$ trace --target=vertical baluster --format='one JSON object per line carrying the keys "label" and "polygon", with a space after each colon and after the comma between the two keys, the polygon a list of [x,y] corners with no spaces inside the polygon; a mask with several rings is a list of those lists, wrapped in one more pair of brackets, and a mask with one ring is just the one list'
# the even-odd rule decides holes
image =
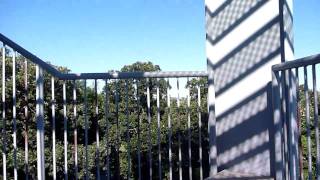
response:
{"label": "vertical baluster", "polygon": [[272,97],[273,101],[272,105],[273,111],[273,120],[275,132],[274,133],[275,153],[275,157],[276,161],[274,166],[275,170],[275,178],[278,179],[285,179],[284,177],[283,150],[283,145],[282,136],[283,138],[282,129],[281,108],[281,90],[279,84],[280,86],[280,73],[276,71],[272,71]]}
{"label": "vertical baluster", "polygon": [[161,131],[160,126],[161,128],[160,119],[160,100],[159,83],[159,79],[157,79],[157,90],[156,88],[157,94],[157,127],[158,125],[157,130],[158,130],[157,132],[157,136],[158,152],[158,160],[159,164],[158,166],[159,170],[158,168],[159,178],[161,180],[162,178],[162,171],[161,154]]}
{"label": "vertical baluster", "polygon": [[51,78],[51,86],[52,102],[51,106],[52,110],[52,144],[53,160],[53,179],[56,180],[56,136],[55,132],[56,128],[55,115],[55,83],[53,75]]}
{"label": "vertical baluster", "polygon": [[5,97],[5,68],[5,49],[6,51],[5,45],[3,45],[2,54],[2,119],[3,123],[2,132],[3,147],[2,151],[3,163],[3,179],[5,180],[7,179],[6,176],[7,175],[6,170],[6,114],[5,110],[6,106]]}
{"label": "vertical baluster", "polygon": [[18,176],[17,175],[17,147],[16,130],[16,95],[16,53],[17,52],[13,51],[13,55],[12,70],[12,78],[13,84],[12,82],[13,103],[13,107],[12,111],[13,115],[13,139],[14,157],[14,179],[17,180]]}
{"label": "vertical baluster", "polygon": [[299,85],[299,68],[295,68],[296,78],[296,85],[297,103],[297,108],[298,108],[297,112],[297,116],[298,124],[297,123],[298,129],[298,145],[299,163],[299,171],[300,179],[304,179],[303,176],[303,158],[302,151],[301,134],[301,125],[300,108],[300,104]]}
{"label": "vertical baluster", "polygon": [[24,65],[24,89],[25,103],[24,110],[25,118],[24,129],[24,133],[25,157],[25,162],[24,166],[25,172],[25,179],[28,180],[29,178],[29,173],[28,156],[28,125],[29,121],[28,108],[28,64],[26,59],[25,58]]}
{"label": "vertical baluster", "polygon": [[310,125],[310,121],[309,102],[308,85],[308,81],[307,68],[305,65],[304,70],[304,89],[306,104],[306,117],[307,135],[307,140],[308,158],[308,179],[311,180],[312,178],[312,166],[311,149],[311,140]]}
{"label": "vertical baluster", "polygon": [[140,98],[138,88],[139,87],[138,84],[138,80],[135,80],[135,96],[137,103],[137,108],[138,112],[137,116],[138,120],[138,125],[137,129],[138,133],[138,180],[141,180],[141,148],[140,129],[141,120],[140,115]]}
{"label": "vertical baluster", "polygon": [[99,180],[100,178],[100,163],[99,158],[100,154],[99,143],[99,125],[98,118],[99,114],[98,103],[97,86],[97,80],[95,80],[94,83],[95,83],[94,87],[95,93],[95,122],[96,128],[95,126],[96,130],[96,178]]}
{"label": "vertical baluster", "polygon": [[126,80],[125,83],[126,102],[125,108],[126,110],[126,124],[127,128],[126,132],[127,138],[127,147],[128,145],[127,156],[128,165],[127,174],[127,179],[130,179],[131,177],[131,157],[130,155],[131,151],[130,138],[130,134],[129,129],[130,131],[129,117],[128,100],[129,102],[128,93],[128,80]]}
{"label": "vertical baluster", "polygon": [[116,145],[116,166],[117,164],[116,170],[116,174],[117,178],[115,179],[120,180],[120,162],[119,151],[120,141],[119,118],[119,92],[118,85],[119,87],[119,82],[117,79],[116,84],[115,100],[116,108],[116,142],[117,140]]}
{"label": "vertical baluster", "polygon": [[77,107],[76,90],[76,82],[74,79],[73,84],[73,112],[74,116],[73,114],[74,122],[74,162],[75,168],[74,166],[75,170],[74,168],[75,174],[75,179],[77,180],[78,178],[78,155],[77,151],[78,147],[77,149],[78,144],[77,137]]}
{"label": "vertical baluster", "polygon": [[179,84],[179,78],[177,78],[177,102],[178,118],[178,148],[179,164],[179,179],[182,180],[182,160],[181,143],[181,128],[180,111],[180,101]]}
{"label": "vertical baluster", "polygon": [[89,179],[88,162],[88,125],[87,108],[88,104],[87,103],[87,80],[84,80],[84,110],[85,126],[85,162],[84,160],[85,166],[84,164],[85,168],[85,179],[87,180]]}
{"label": "vertical baluster", "polygon": [[106,127],[106,155],[107,153],[106,160],[106,172],[107,170],[106,174],[107,180],[110,180],[110,166],[109,162],[110,164],[109,155],[109,118],[108,120],[109,114],[109,96],[108,85],[108,81],[106,78],[105,83],[105,106],[104,104],[105,109],[105,113]]}
{"label": "vertical baluster", "polygon": [[151,180],[152,178],[152,149],[151,145],[152,147],[151,138],[151,117],[150,100],[150,94],[149,79],[147,79],[147,110],[148,126],[148,146],[149,162],[149,179]]}
{"label": "vertical baluster", "polygon": [[291,121],[290,114],[290,110],[291,112],[290,105],[290,93],[291,89],[290,84],[290,69],[289,71],[288,69],[284,71],[285,77],[284,75],[285,81],[285,97],[285,104],[286,108],[285,121],[285,126],[286,138],[285,142],[286,146],[286,163],[287,173],[287,177],[293,180],[294,180],[294,177],[292,177],[291,170],[291,162],[292,164],[291,157],[292,154],[291,149],[291,134],[290,119]]}
{"label": "vertical baluster", "polygon": [[66,180],[68,179],[68,164],[67,159],[68,161],[67,156],[68,148],[67,131],[67,109],[66,92],[66,81],[64,81],[63,84],[63,105],[64,121],[64,175]]}
{"label": "vertical baluster", "polygon": [[318,110],[318,100],[317,85],[316,72],[315,65],[312,65],[312,70],[313,82],[314,100],[314,125],[315,129],[316,145],[316,176],[318,180],[320,180],[320,154],[319,137],[319,133]]}
{"label": "vertical baluster", "polygon": [[288,150],[288,137],[287,122],[288,118],[287,107],[287,93],[288,87],[287,82],[288,82],[286,77],[287,77],[286,71],[281,71],[281,89],[280,87],[281,93],[281,103],[282,119],[282,127],[283,125],[282,135],[283,141],[282,139],[283,145],[282,143],[283,149],[283,154],[284,160],[283,158],[284,176],[287,178],[289,178],[289,174],[288,155],[289,155]]}
{"label": "vertical baluster", "polygon": [[296,90],[296,77],[294,72],[293,69],[289,69],[288,72],[289,77],[288,102],[289,103],[288,110],[289,116],[288,123],[289,139],[288,137],[289,145],[289,149],[290,157],[289,161],[290,169],[290,178],[293,180],[298,179],[299,173],[298,148],[297,125],[297,110],[298,110],[296,105],[297,101]]}
{"label": "vertical baluster", "polygon": [[43,110],[44,102],[43,85],[44,81],[43,76],[43,72],[42,68],[38,65],[36,67],[36,109],[37,129],[37,172],[38,180],[46,179],[45,178],[45,170],[44,155],[45,157],[44,150],[44,112]]}
{"label": "vertical baluster", "polygon": [[275,94],[277,93],[276,89],[274,95],[279,95],[280,105],[280,109],[279,120],[275,118],[277,114],[275,111],[274,115],[275,121],[279,121],[280,126],[279,129],[280,136],[279,143],[281,143],[281,148],[279,148],[279,150],[281,149],[281,165],[279,166],[279,170],[281,170],[282,176],[280,176],[280,172],[279,172],[277,177],[285,179],[287,178],[286,165],[286,150],[285,141],[286,137],[285,128],[286,128],[285,123],[285,103],[284,82],[285,84],[284,77],[284,72],[282,71],[277,72],[279,73],[275,72],[273,75],[274,77],[275,89],[278,86],[279,92],[279,94]]}
{"label": "vertical baluster", "polygon": [[[189,180],[192,180],[192,163],[191,146],[191,125],[190,108],[190,88],[188,85],[187,94],[188,92],[187,97],[187,108],[188,124],[188,147],[189,163]],[[189,78],[187,78],[187,82],[189,82]]]}
{"label": "vertical baluster", "polygon": [[169,141],[168,147],[169,153],[168,152],[169,158],[169,180],[172,180],[172,133],[171,118],[171,114],[170,101],[171,103],[170,94],[170,88],[169,79],[167,79],[167,100],[168,116],[168,129],[169,133],[168,137]]}
{"label": "vertical baluster", "polygon": [[[201,134],[202,130],[202,126],[201,113],[201,97],[200,86],[198,83],[197,87],[198,101],[197,107],[198,117],[199,134],[199,140],[198,138],[199,144],[199,159],[200,169],[199,167],[200,171],[200,180],[203,180],[203,176],[202,159],[202,132]],[[199,77],[199,81],[200,83],[200,79]]]}

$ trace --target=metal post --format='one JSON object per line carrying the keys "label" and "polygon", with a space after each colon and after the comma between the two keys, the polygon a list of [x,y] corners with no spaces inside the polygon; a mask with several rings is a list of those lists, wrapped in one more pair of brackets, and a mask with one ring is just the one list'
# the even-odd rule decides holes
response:
{"label": "metal post", "polygon": [[169,158],[169,180],[172,180],[173,179],[172,172],[173,172],[172,169],[172,133],[171,116],[171,111],[170,104],[171,100],[170,95],[170,88],[169,79],[167,79],[167,100],[168,116],[168,129],[169,133],[168,137],[169,141],[168,148],[169,154],[168,152]]}
{"label": "metal post", "polygon": [[161,129],[160,114],[160,100],[159,83],[159,79],[157,79],[157,127],[158,125],[157,130],[158,130],[157,132],[157,136],[158,152],[158,167],[159,179],[162,180],[162,172],[161,155],[161,131],[160,127]]}
{"label": "metal post", "polygon": [[297,113],[297,117],[298,135],[297,140],[298,138],[298,145],[299,163],[299,167],[298,174],[299,174],[298,178],[300,179],[304,179],[303,172],[303,159],[302,150],[301,133],[301,124],[300,107],[300,98],[299,91],[300,93],[299,86],[299,68],[295,68],[296,77],[296,86],[297,104],[297,109],[298,107]]}
{"label": "metal post", "polygon": [[16,120],[16,53],[17,52],[13,51],[13,55],[12,70],[12,77],[13,85],[12,83],[13,103],[13,111],[12,109],[13,117],[13,139],[14,157],[14,179],[17,180],[18,176],[17,171],[17,140],[16,131],[17,127]]}
{"label": "metal post", "polygon": [[63,105],[64,121],[64,174],[65,180],[69,179],[68,178],[68,162],[67,162],[68,160],[67,156],[68,148],[67,131],[67,109],[66,92],[66,81],[64,81],[63,84]]}
{"label": "metal post", "polygon": [[6,57],[5,50],[6,52],[5,44],[3,45],[2,54],[2,119],[3,123],[2,132],[2,137],[3,143],[2,141],[3,147],[2,151],[3,163],[3,179],[5,180],[7,179],[6,164],[7,164],[6,159],[6,113],[5,108],[6,110],[6,105],[5,96],[6,98],[5,91],[6,80],[5,73],[6,70],[5,65],[6,67],[5,61]]}
{"label": "metal post", "polygon": [[88,104],[87,103],[87,80],[84,80],[84,111],[85,127],[85,162],[84,160],[85,166],[84,164],[85,168],[85,179],[87,180],[89,179],[88,162],[89,162],[88,159],[88,125],[87,108]]}
{"label": "metal post", "polygon": [[307,141],[308,159],[308,179],[311,180],[312,178],[312,162],[311,145],[311,140],[310,123],[310,114],[309,99],[309,95],[308,90],[309,92],[308,83],[308,77],[307,72],[307,68],[305,65],[304,70],[304,90],[306,102],[305,106],[306,108],[306,117],[307,135]]}
{"label": "metal post", "polygon": [[177,109],[178,113],[177,111],[178,120],[177,118],[178,122],[178,150],[179,166],[179,180],[182,180],[182,159],[181,142],[181,127],[180,110],[180,101],[179,84],[179,78],[176,79],[177,83]]}
{"label": "metal post", "polygon": [[275,131],[274,135],[275,141],[275,169],[275,176],[277,180],[281,180],[284,179],[283,155],[283,151],[282,147],[283,142],[282,141],[282,126],[281,109],[280,88],[279,84],[280,80],[279,73],[277,72],[272,71],[272,89],[273,109],[273,115]]}
{"label": "metal post", "polygon": [[[187,94],[188,92],[187,97],[187,113],[188,123],[187,121],[188,127],[188,148],[189,162],[188,167],[189,165],[189,180],[192,180],[192,157],[191,152],[192,154],[191,149],[191,125],[190,108],[190,88],[188,85]],[[189,82],[189,78],[187,78],[187,82]]]}
{"label": "metal post", "polygon": [[317,85],[316,72],[315,65],[312,65],[312,71],[313,83],[314,101],[314,125],[315,129],[316,147],[316,176],[317,180],[320,180],[320,154],[319,131],[319,127],[318,110],[318,100]]}
{"label": "metal post", "polygon": [[51,78],[51,86],[52,102],[51,106],[52,110],[52,144],[53,160],[53,179],[56,180],[56,136],[55,131],[56,127],[55,116],[55,83],[53,75]]}
{"label": "metal post", "polygon": [[24,90],[25,102],[24,111],[25,116],[24,129],[24,135],[25,155],[25,168],[24,166],[25,172],[25,179],[28,180],[29,178],[29,173],[28,156],[28,125],[29,121],[28,108],[28,63],[26,59],[25,58],[24,65]]}
{"label": "metal post", "polygon": [[43,84],[44,83],[43,74],[42,68],[38,65],[36,67],[36,109],[37,129],[37,176],[38,180],[44,180],[45,178],[45,168],[44,155],[45,157],[44,150],[44,113],[43,109],[44,103]]}
{"label": "metal post", "polygon": [[140,128],[141,121],[140,112],[140,98],[138,88],[139,87],[138,84],[138,80],[135,80],[135,95],[137,103],[137,108],[138,112],[137,117],[138,123],[137,127],[138,135],[138,180],[141,180],[141,145]]}
{"label": "metal post", "polygon": [[119,117],[119,81],[116,81],[115,83],[116,85],[115,92],[115,96],[116,112],[115,111],[116,119],[116,179],[119,180],[120,180],[120,156],[119,152],[120,140]]}
{"label": "metal post", "polygon": [[151,139],[151,117],[150,100],[150,94],[149,79],[147,79],[147,110],[148,126],[148,146],[149,162],[149,179],[151,180],[152,178],[152,154],[151,150],[152,146]]}
{"label": "metal post", "polygon": [[106,172],[107,170],[106,174],[107,180],[110,180],[110,167],[109,146],[109,115],[109,96],[108,85],[108,81],[106,78],[105,83],[105,112],[106,128]]}
{"label": "metal post", "polygon": [[127,179],[131,179],[131,149],[130,138],[130,134],[129,129],[130,131],[129,116],[129,109],[128,105],[129,107],[128,100],[129,102],[128,87],[128,80],[126,80],[125,83],[126,102],[125,106],[126,114],[126,123],[127,129],[126,128],[127,149],[127,158],[128,164],[127,175]]}
{"label": "metal post", "polygon": [[75,168],[74,166],[75,170],[74,168],[75,174],[75,179],[77,180],[78,178],[78,155],[77,150],[78,150],[77,146],[78,148],[77,133],[77,107],[76,90],[76,82],[74,79],[73,84],[73,112],[74,116],[73,114],[74,126],[74,160]]}
{"label": "metal post", "polygon": [[[198,138],[199,144],[199,165],[200,167],[199,166],[200,174],[200,180],[203,180],[203,175],[202,158],[202,126],[201,109],[201,97],[200,86],[198,83],[197,88],[198,100],[197,107],[198,117],[199,139]],[[200,81],[200,78],[199,79]]]}
{"label": "metal post", "polygon": [[299,175],[299,168],[298,147],[298,141],[297,112],[297,106],[296,81],[296,77],[295,73],[292,68],[288,70],[289,78],[289,106],[288,110],[289,116],[289,133],[290,135],[288,140],[290,149],[289,148],[290,156],[290,176],[292,180],[298,179]]}
{"label": "metal post", "polygon": [[285,69],[282,71],[281,72],[281,84],[280,88],[281,94],[280,93],[281,105],[281,111],[282,117],[281,115],[282,121],[282,137],[283,159],[284,175],[285,179],[289,179],[290,178],[289,169],[289,158],[288,139],[288,123],[287,123],[289,118],[288,113],[288,83],[287,85],[288,79],[287,80],[288,75]]}
{"label": "metal post", "polygon": [[96,178],[99,180],[100,180],[100,162],[99,160],[100,156],[100,152],[99,145],[100,147],[99,140],[99,125],[98,118],[99,114],[98,103],[97,86],[97,80],[95,80],[94,83],[95,103],[94,101],[95,105],[95,119],[96,123],[95,121],[96,128],[95,126],[96,130],[96,153],[95,151],[96,155]]}

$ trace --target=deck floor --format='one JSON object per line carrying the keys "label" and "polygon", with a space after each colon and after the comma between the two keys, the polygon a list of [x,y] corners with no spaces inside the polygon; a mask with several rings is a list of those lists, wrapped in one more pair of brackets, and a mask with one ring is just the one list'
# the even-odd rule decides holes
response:
{"label": "deck floor", "polygon": [[275,178],[265,176],[261,176],[253,174],[247,173],[236,172],[232,172],[227,170],[223,170],[215,175],[215,176],[207,178],[206,180],[256,180],[254,179],[261,180],[272,180]]}

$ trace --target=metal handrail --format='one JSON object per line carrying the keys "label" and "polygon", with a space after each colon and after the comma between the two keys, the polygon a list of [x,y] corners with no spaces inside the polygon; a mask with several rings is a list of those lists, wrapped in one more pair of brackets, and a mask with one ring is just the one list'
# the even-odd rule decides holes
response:
{"label": "metal handrail", "polygon": [[0,41],[2,41],[4,45],[7,45],[13,49],[32,62],[38,65],[43,69],[52,75],[59,79],[64,80],[88,79],[121,79],[136,78],[134,79],[143,78],[150,78],[185,77],[208,77],[208,73],[205,71],[172,71],[150,72],[114,72],[92,73],[63,73],[54,68],[53,66],[47,63],[38,57],[17,44],[2,34],[0,32]]}
{"label": "metal handrail", "polygon": [[320,54],[315,54],[317,55],[313,55],[305,57],[291,61],[287,61],[282,63],[273,65],[272,68],[273,71],[281,71],[289,69],[297,68],[310,65],[316,64],[320,63]]}
{"label": "metal handrail", "polygon": [[[131,178],[131,154],[129,112],[129,95],[133,95],[136,102],[134,102],[139,110],[141,103],[139,99],[138,87],[146,87],[146,93],[148,125],[148,157],[149,177],[151,180],[153,171],[152,164],[153,160],[152,153],[151,125],[153,101],[153,94],[149,79],[146,84],[139,85],[139,78],[166,78],[167,88],[167,92],[168,126],[169,132],[168,139],[169,143],[168,155],[170,170],[170,179],[172,179],[172,150],[173,138],[171,121],[170,101],[177,100],[177,105],[180,109],[179,81],[179,77],[186,77],[188,82],[190,82],[190,77],[208,77],[208,83],[212,82],[206,71],[167,71],[145,72],[123,72],[85,73],[75,74],[77,73],[60,72],[55,66],[51,65],[28,51],[0,33],[0,40],[3,44],[2,57],[2,120],[4,124],[2,130],[3,151],[2,155],[3,167],[3,179],[6,179],[7,170],[6,166],[7,162],[6,142],[7,143],[5,123],[8,118],[5,113],[6,111],[6,76],[6,48],[8,47],[12,53],[12,77],[16,75],[16,57],[18,53],[26,58],[24,61],[24,79],[25,113],[28,114],[28,61],[36,65],[36,94],[36,111],[35,115],[36,119],[37,141],[37,179],[45,179],[46,175],[45,152],[45,142],[44,138],[45,128],[45,114],[44,103],[46,97],[44,91],[44,71],[52,75],[51,80],[51,99],[53,103],[51,104],[52,160],[52,175],[55,180],[57,176],[56,145],[56,112],[60,107],[55,105],[55,80],[63,80],[62,96],[63,122],[63,134],[64,162],[63,173],[66,180],[71,172],[68,169],[68,130],[69,129],[67,108],[68,104],[73,106],[73,118],[74,144],[73,152],[74,154],[74,176],[78,180],[78,160],[77,114],[77,89],[83,89],[83,94],[78,96],[83,96],[84,134],[84,158],[83,167],[85,179],[88,179],[91,171],[89,168],[88,135],[89,129],[88,122],[92,116],[95,123],[96,143],[95,162],[97,179],[100,179],[100,155],[99,114],[98,93],[97,89],[98,79],[105,80],[104,89],[101,95],[105,97],[104,104],[105,121],[107,126],[105,135],[107,139],[106,148],[107,149],[105,166],[107,179],[110,179],[110,163],[108,150],[109,148],[109,121],[108,117],[110,112],[109,107],[109,94],[114,93],[115,115],[114,117],[116,129],[116,140],[115,151],[117,155],[115,175],[120,178],[119,144],[120,140],[119,114],[123,112],[119,110],[121,102],[119,98],[120,90],[118,81],[115,82],[115,92],[108,89],[109,79],[134,79],[134,95],[129,93],[129,87],[128,80],[125,80],[126,108],[125,106],[126,122],[126,138],[128,150],[128,156],[127,179]],[[160,91],[160,86],[159,79],[157,79],[155,86],[157,93],[156,97],[157,101],[157,125],[158,167],[158,173],[160,180],[163,173],[161,150],[161,117],[160,94],[166,94]],[[12,78],[13,100],[13,142],[14,179],[18,179],[17,152],[16,134],[17,130],[16,113],[16,79]],[[203,96],[201,92],[201,88],[206,88],[197,84],[197,111],[198,117],[199,163],[200,179],[203,179],[202,150],[202,136],[201,132],[202,128],[201,100]],[[191,152],[191,116],[190,103],[191,99],[190,94],[191,87],[187,87],[187,102],[186,113],[188,117],[188,158],[189,176],[191,179],[193,170],[192,165],[193,160]],[[88,107],[87,80],[94,79],[94,101],[93,105],[96,109],[94,117],[87,112],[92,107]],[[170,97],[169,78],[176,78],[177,86],[177,97],[174,99]],[[179,155],[179,174],[181,180],[182,178],[182,156],[181,143],[183,142],[180,132],[178,132]],[[25,174],[28,178],[29,173],[28,146],[28,138],[26,135],[25,142]],[[68,103],[67,98],[67,84],[66,80],[73,80],[73,92],[72,103]],[[138,143],[138,158],[139,180],[142,176],[141,171],[141,145]],[[137,127],[138,141],[141,142],[140,133],[140,115],[138,115],[139,122]],[[77,87],[76,80],[83,79],[83,86]],[[27,120],[24,132],[28,136]],[[209,119],[214,117],[210,112]],[[26,115],[26,119],[30,116]],[[208,111],[213,111],[212,108]]]}
{"label": "metal handrail", "polygon": [[62,74],[60,79],[68,80],[83,79],[127,79],[132,78],[136,79],[143,78],[158,78],[187,77],[207,77],[208,73],[205,71],[160,71],[156,72],[123,72],[103,73],[91,73],[71,74]]}
{"label": "metal handrail", "polygon": [[[312,129],[312,124],[316,127],[319,127],[318,107],[317,70],[316,66],[320,64],[320,53],[302,58],[277,64],[272,66],[272,79],[273,113],[274,121],[276,125],[275,136],[275,150],[278,161],[275,168],[279,177],[281,176],[292,179],[303,179],[304,163],[303,161],[306,161],[308,171],[305,176],[309,179],[320,179],[320,151],[319,128]],[[306,144],[302,146],[301,137],[302,119],[301,113],[304,113],[305,118],[306,138]],[[315,131],[316,159],[316,174],[314,171],[312,148],[312,141],[315,140],[311,136],[312,131]],[[311,101],[311,97],[314,100],[313,107],[314,118],[313,123],[311,120],[311,110],[312,106]],[[302,154],[303,146],[306,146],[306,155]],[[301,94],[305,100],[301,102]],[[312,89],[308,88],[311,83]],[[310,92],[311,89],[313,96],[313,98]],[[299,76],[300,72],[303,76]],[[307,75],[311,73],[311,77]]]}

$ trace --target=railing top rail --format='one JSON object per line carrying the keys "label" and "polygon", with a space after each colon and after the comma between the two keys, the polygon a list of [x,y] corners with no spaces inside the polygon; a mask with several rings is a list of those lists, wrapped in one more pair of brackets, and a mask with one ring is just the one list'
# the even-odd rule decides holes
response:
{"label": "railing top rail", "polygon": [[160,78],[189,77],[207,77],[208,73],[205,71],[160,71],[156,72],[117,72],[97,73],[91,73],[71,74],[63,74],[61,78],[59,79],[66,79],[70,80],[81,79],[127,79],[134,78],[132,79],[147,78]]}
{"label": "railing top rail", "polygon": [[25,49],[14,42],[2,34],[0,32],[0,41],[14,50],[32,62],[38,65],[46,71],[57,78],[64,80],[88,79],[123,79],[136,78],[134,79],[143,78],[152,78],[187,77],[207,77],[208,73],[205,71],[170,71],[164,72],[166,71],[156,72],[116,72],[94,73],[63,73],[59,71],[49,64],[44,61]]}
{"label": "railing top rail", "polygon": [[2,41],[4,45],[6,45],[13,49],[15,51],[16,51],[23,56],[28,59],[32,62],[39,65],[41,67],[54,76],[60,77],[59,76],[61,73],[52,66],[39,58],[25,49],[8,38],[2,34],[0,32],[0,41]]}
{"label": "railing top rail", "polygon": [[272,70],[275,71],[281,71],[289,69],[297,68],[320,63],[320,54],[316,54],[316,55],[309,56],[302,58],[291,61],[288,61],[278,64],[272,66]]}

